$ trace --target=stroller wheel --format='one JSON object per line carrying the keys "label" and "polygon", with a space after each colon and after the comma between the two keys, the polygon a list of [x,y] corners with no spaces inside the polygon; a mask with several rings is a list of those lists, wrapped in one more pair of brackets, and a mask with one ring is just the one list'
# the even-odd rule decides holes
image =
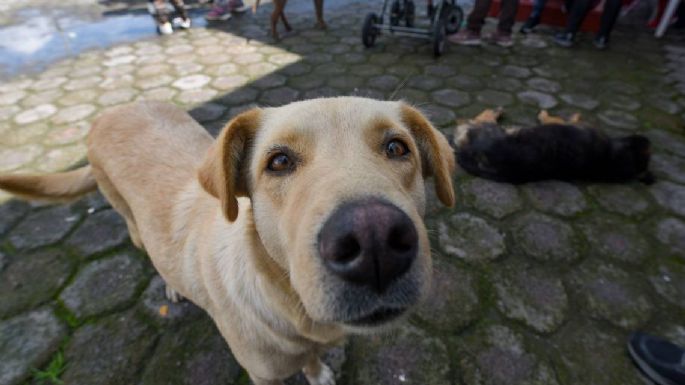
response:
{"label": "stroller wheel", "polygon": [[444,52],[446,36],[446,29],[444,19],[440,18],[432,25],[433,51],[435,57],[439,57]]}
{"label": "stroller wheel", "polygon": [[378,16],[374,13],[369,13],[366,17],[363,25],[362,32],[362,41],[365,47],[371,47],[373,46],[378,35],[379,31],[375,24],[378,22]]}
{"label": "stroller wheel", "polygon": [[445,25],[446,34],[449,35],[456,33],[460,30],[464,17],[463,10],[459,6],[455,4],[455,5],[446,6],[442,12],[441,18]]}

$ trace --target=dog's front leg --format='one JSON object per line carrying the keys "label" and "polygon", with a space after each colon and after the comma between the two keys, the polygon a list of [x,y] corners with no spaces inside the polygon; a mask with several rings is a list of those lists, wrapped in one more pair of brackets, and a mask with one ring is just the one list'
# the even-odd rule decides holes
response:
{"label": "dog's front leg", "polygon": [[335,377],[332,369],[322,362],[321,361],[318,356],[312,355],[309,361],[302,370],[310,385],[335,385]]}

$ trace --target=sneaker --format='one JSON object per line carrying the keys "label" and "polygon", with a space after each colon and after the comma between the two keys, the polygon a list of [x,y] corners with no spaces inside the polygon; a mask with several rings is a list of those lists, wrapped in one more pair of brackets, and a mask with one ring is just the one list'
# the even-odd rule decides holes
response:
{"label": "sneaker", "polygon": [[567,48],[569,48],[573,46],[574,35],[571,33],[559,33],[554,36],[553,41],[558,45]]}
{"label": "sneaker", "polygon": [[173,33],[173,29],[171,23],[167,22],[166,22],[165,23],[158,25],[158,32],[162,35],[169,35]]}
{"label": "sneaker", "polygon": [[511,34],[506,33],[498,31],[488,34],[487,40],[492,43],[504,47],[511,47],[514,43]]}
{"label": "sneaker", "polygon": [[465,29],[457,33],[449,36],[448,35],[448,40],[452,43],[460,45],[475,46],[481,45],[482,41],[479,32],[472,31],[467,29]]}
{"label": "sneaker", "polygon": [[242,13],[246,11],[249,7],[245,6],[242,0],[229,0],[227,7],[229,12]]}
{"label": "sneaker", "polygon": [[632,334],[628,343],[628,350],[631,357],[642,371],[653,381],[659,385],[672,385],[685,384],[685,349],[662,339],[637,332]]}
{"label": "sneaker", "polygon": [[604,36],[598,36],[593,40],[593,44],[597,49],[602,50],[606,49],[608,46],[608,39]]}
{"label": "sneaker", "polygon": [[172,20],[174,27],[184,29],[189,29],[191,26],[191,20],[188,18],[184,19],[180,17],[177,17]]}
{"label": "sneaker", "polygon": [[205,19],[209,21],[215,21],[219,20],[223,21],[227,20],[231,18],[230,9],[226,6],[216,5],[205,15]]}

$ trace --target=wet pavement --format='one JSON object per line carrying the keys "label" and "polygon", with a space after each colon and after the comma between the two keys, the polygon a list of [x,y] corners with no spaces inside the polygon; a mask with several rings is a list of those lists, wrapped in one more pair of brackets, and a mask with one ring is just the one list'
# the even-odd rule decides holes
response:
{"label": "wet pavement", "polygon": [[[435,260],[434,293],[416,314],[389,336],[354,338],[327,356],[342,384],[532,384],[635,385],[645,383],[626,357],[625,342],[631,330],[642,329],[685,344],[685,35],[674,33],[657,42],[648,33],[628,28],[618,30],[607,52],[594,51],[587,35],[573,51],[553,47],[548,31],[527,38],[517,37],[514,49],[487,46],[480,48],[450,47],[442,58],[433,59],[428,43],[383,35],[372,50],[361,47],[360,28],[365,13],[378,10],[379,4],[339,0],[326,6],[327,31],[315,30],[311,2],[302,0],[287,9],[295,32],[276,42],[267,37],[268,4],[255,15],[248,14],[160,39],[138,3],[103,17],[101,12],[72,23],[61,16],[66,8],[35,18],[46,34],[7,33],[18,25],[2,22],[0,48],[17,47],[1,71],[7,80],[0,82],[0,172],[53,172],[77,165],[85,155],[84,138],[94,117],[107,107],[142,99],[168,100],[184,107],[213,134],[234,114],[254,105],[278,105],[305,98],[350,94],[381,98],[403,98],[425,110],[435,124],[449,134],[456,118],[470,117],[487,106],[504,105],[507,123],[530,124],[541,106],[561,115],[581,111],[584,120],[615,134],[640,133],[649,136],[654,146],[652,168],[658,181],[650,186],[634,183],[615,185],[546,182],[513,187],[459,174],[455,178],[458,203],[454,209],[441,208],[430,191],[427,217]],[[248,384],[247,378],[205,314],[190,303],[170,304],[163,297],[163,285],[144,254],[131,245],[123,221],[96,193],[72,204],[53,206],[21,203],[3,194],[0,209],[0,384],[34,384],[52,372],[67,384]],[[107,48],[88,47],[103,31],[88,31],[91,25],[106,25],[112,36]],[[37,1],[11,8],[11,12],[28,12],[28,19],[46,3]],[[132,21],[125,37],[115,32],[119,21],[97,22],[122,17]],[[71,52],[62,48],[72,39],[80,41]],[[93,4],[81,0],[72,5],[89,9]],[[14,36],[25,36],[25,47]],[[289,383],[303,384],[299,376]]]}

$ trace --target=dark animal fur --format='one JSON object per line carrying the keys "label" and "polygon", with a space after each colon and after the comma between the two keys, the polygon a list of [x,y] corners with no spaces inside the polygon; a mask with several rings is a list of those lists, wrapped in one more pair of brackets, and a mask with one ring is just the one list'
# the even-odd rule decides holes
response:
{"label": "dark animal fur", "polygon": [[611,138],[596,129],[557,124],[541,125],[508,132],[495,123],[480,123],[469,127],[455,139],[457,160],[460,166],[469,173],[482,177],[502,182],[521,183],[550,179],[567,180],[581,180],[601,182],[622,182],[637,178],[646,183],[651,183],[652,179],[651,175],[647,170],[650,157],[650,142],[646,137],[639,135],[632,135],[619,138]]}

